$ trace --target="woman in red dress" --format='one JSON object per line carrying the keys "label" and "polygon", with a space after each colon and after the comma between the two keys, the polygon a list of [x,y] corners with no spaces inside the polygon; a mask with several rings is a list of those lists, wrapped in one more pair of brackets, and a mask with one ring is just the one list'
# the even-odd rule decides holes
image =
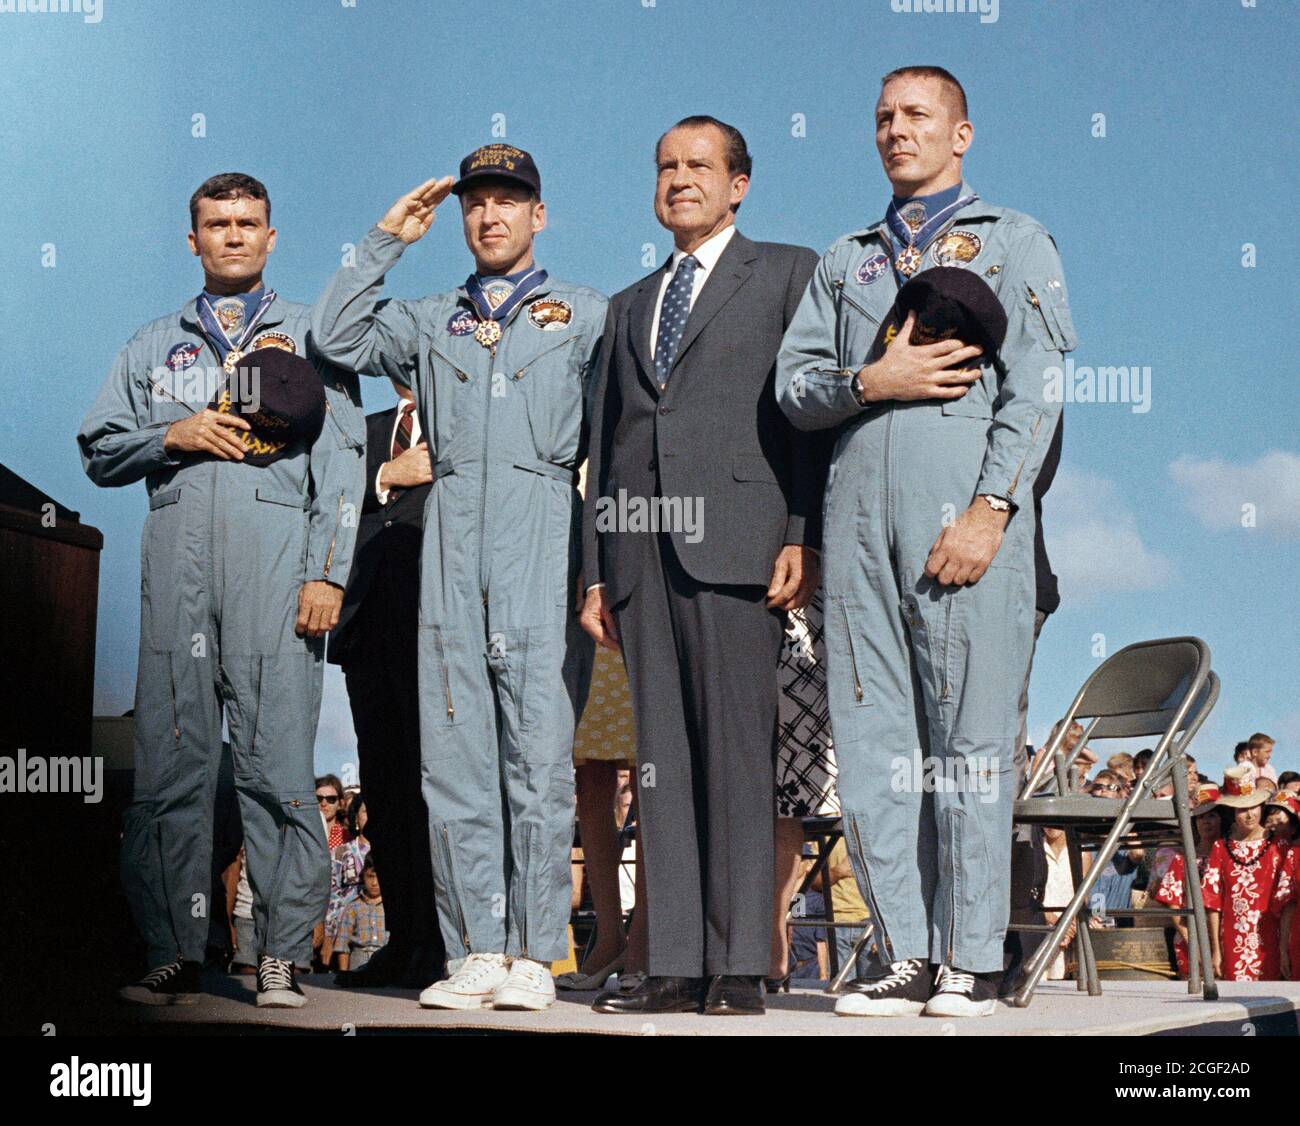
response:
{"label": "woman in red dress", "polygon": [[[1198,875],[1197,879],[1203,879],[1214,844],[1222,836],[1223,824],[1217,803],[1220,796],[1219,788],[1212,784],[1203,784],[1196,791],[1192,812]],[[1169,907],[1185,907],[1184,884],[1186,868],[1182,851],[1175,852],[1169,865],[1154,894],[1155,901]],[[1179,977],[1186,980],[1189,973],[1188,921],[1186,916],[1174,917],[1175,935],[1173,944]]]}
{"label": "woman in red dress", "polygon": [[1265,825],[1271,832],[1272,839],[1285,854],[1273,901],[1274,910],[1279,916],[1280,971],[1282,979],[1293,980],[1300,978],[1300,927],[1293,924],[1297,901],[1300,897],[1300,848],[1295,847],[1300,834],[1300,797],[1286,790],[1277,793],[1266,806]]}
{"label": "woman in red dress", "polygon": [[1256,786],[1254,768],[1244,765],[1227,770],[1218,807],[1235,811],[1228,835],[1214,844],[1203,878],[1203,897],[1208,914],[1209,934],[1216,976],[1221,980],[1240,981],[1280,980],[1279,922],[1273,900],[1282,862],[1281,852],[1264,831],[1262,813],[1268,794]]}

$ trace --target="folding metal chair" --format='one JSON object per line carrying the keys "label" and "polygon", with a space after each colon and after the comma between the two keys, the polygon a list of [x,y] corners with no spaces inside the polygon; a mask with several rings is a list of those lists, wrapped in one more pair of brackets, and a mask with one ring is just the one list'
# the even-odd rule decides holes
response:
{"label": "folding metal chair", "polygon": [[[1076,918],[1080,988],[1099,996],[1101,987],[1089,932],[1092,888],[1123,843],[1135,840],[1145,845],[1174,844],[1183,852],[1186,874],[1183,908],[1150,907],[1107,910],[1109,916],[1189,916],[1189,990],[1213,1001],[1217,996],[1191,823],[1186,754],[1192,740],[1218,699],[1219,680],[1211,670],[1207,643],[1191,636],[1134,643],[1115,653],[1093,672],[1079,691],[1014,805],[1015,822],[1064,828],[1076,891],[1055,925],[1016,925],[1016,931],[1051,932],[1030,958],[1012,1004],[1026,1006]],[[1146,771],[1126,799],[1105,799],[1079,793],[1074,785],[1073,760],[1089,741],[1159,736]],[[1062,750],[1068,730],[1077,719],[1085,719],[1083,736],[1069,756]],[[1090,871],[1082,873],[1082,851],[1096,851]],[[1157,798],[1154,794],[1172,781],[1173,798]]]}

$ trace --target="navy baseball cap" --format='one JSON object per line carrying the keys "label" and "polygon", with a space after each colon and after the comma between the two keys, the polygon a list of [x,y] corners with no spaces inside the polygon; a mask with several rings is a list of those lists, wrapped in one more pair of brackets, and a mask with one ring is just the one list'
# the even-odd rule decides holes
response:
{"label": "navy baseball cap", "polygon": [[506,144],[490,144],[477,149],[462,160],[459,167],[460,179],[452,186],[451,191],[458,196],[468,187],[482,181],[492,179],[512,181],[526,187],[539,197],[541,193],[540,175],[531,155],[525,151]]}
{"label": "navy baseball cap", "polygon": [[883,354],[891,326],[897,331],[912,311],[917,315],[909,342],[915,346],[945,339],[957,339],[966,344],[980,346],[991,362],[999,362],[998,353],[1008,332],[1008,320],[1005,310],[992,288],[975,272],[958,267],[934,267],[918,274],[906,282],[898,293],[889,314],[883,319],[873,344],[872,359],[878,359]]}
{"label": "navy baseball cap", "polygon": [[[219,390],[210,408],[237,414],[250,424],[250,431],[235,431],[245,450],[244,462],[264,467],[315,440],[323,426],[326,409],[324,390],[320,375],[310,362],[279,347],[264,347],[242,357],[231,380],[238,394],[233,400],[228,389]],[[247,392],[250,402],[241,401]]]}

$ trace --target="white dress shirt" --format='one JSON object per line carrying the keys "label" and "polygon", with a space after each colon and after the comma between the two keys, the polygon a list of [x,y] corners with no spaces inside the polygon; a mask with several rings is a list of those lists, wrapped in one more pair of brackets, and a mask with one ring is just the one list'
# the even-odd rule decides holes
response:
{"label": "white dress shirt", "polygon": [[[402,410],[407,400],[400,400],[390,434],[387,448],[390,453],[390,461],[392,447],[396,438],[398,426],[401,420]],[[411,441],[412,448],[421,442],[421,428],[418,410],[413,409],[411,413],[412,424]],[[389,498],[389,490],[381,488],[380,481],[382,473],[383,463],[377,472],[374,484],[376,496],[380,505],[386,505]]]}
{"label": "white dress shirt", "polygon": [[[736,231],[734,224],[729,224],[723,230],[712,236],[691,253],[698,262],[693,276],[688,311],[693,307],[704,285],[716,267],[718,260]],[[655,305],[650,336],[651,358],[655,355],[662,305],[669,285],[687,252],[674,248],[669,271],[665,272]]]}

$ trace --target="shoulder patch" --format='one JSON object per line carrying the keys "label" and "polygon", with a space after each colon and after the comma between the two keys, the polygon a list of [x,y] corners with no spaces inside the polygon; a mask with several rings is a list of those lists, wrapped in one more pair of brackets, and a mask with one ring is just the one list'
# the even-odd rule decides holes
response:
{"label": "shoulder patch", "polygon": [[560,331],[570,324],[573,318],[573,308],[568,302],[553,298],[545,298],[534,301],[529,307],[528,314],[529,323],[542,331]]}

